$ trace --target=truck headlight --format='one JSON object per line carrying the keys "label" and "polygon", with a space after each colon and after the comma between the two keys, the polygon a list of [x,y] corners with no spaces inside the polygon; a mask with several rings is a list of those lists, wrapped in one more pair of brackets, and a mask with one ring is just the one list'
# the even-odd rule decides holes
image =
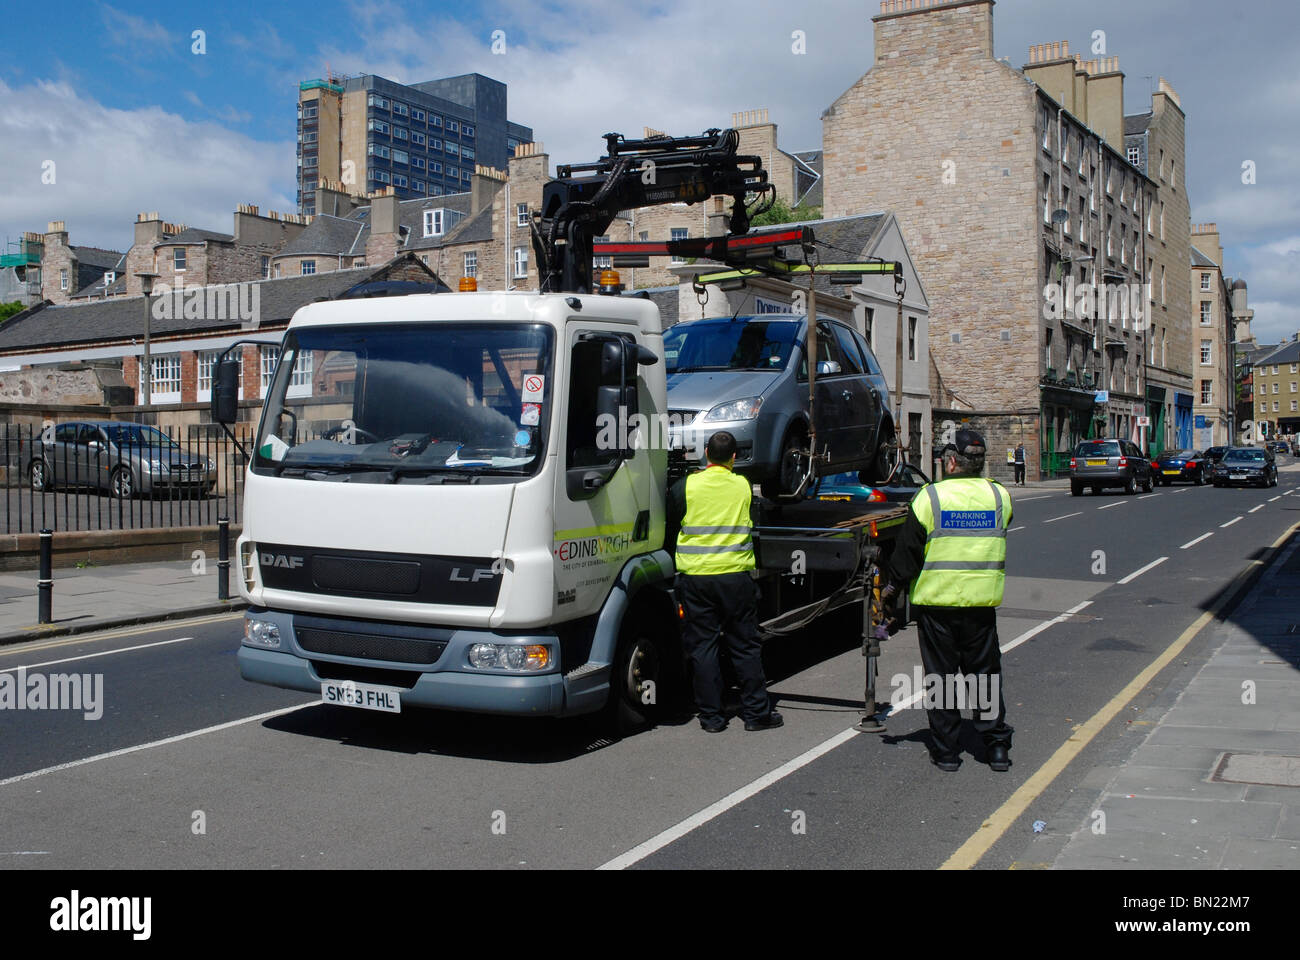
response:
{"label": "truck headlight", "polygon": [[533,672],[545,669],[549,666],[551,657],[550,646],[542,644],[523,645],[513,644],[476,643],[470,646],[467,658],[469,665],[477,669],[501,669],[522,672]]}
{"label": "truck headlight", "polygon": [[245,618],[245,642],[250,645],[271,649],[278,649],[281,644],[280,634],[277,626],[274,622]]}
{"label": "truck headlight", "polygon": [[742,421],[756,418],[761,408],[763,401],[761,397],[753,397],[729,402],[716,406],[709,411],[704,419],[711,422],[726,421]]}

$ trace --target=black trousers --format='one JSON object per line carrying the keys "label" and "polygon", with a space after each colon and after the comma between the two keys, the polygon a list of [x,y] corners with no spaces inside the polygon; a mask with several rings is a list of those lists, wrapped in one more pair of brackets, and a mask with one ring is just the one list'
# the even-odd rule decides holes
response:
{"label": "black trousers", "polygon": [[[1000,650],[994,608],[915,607],[923,668],[928,677],[950,678],[960,674],[988,678],[976,687],[977,692],[992,694],[996,677],[997,717],[984,717],[985,710],[975,705],[972,714],[973,726],[988,747],[999,743],[1010,748],[1013,730],[1006,722],[1005,702],[1002,693]],[[932,754],[941,759],[953,759],[959,755],[960,712],[949,698],[939,698],[943,706],[925,706],[933,739]]]}
{"label": "black trousers", "polygon": [[757,625],[757,586],[747,572],[715,575],[679,575],[676,582],[677,596],[684,608],[683,648],[693,670],[694,697],[701,722],[718,723],[725,719],[723,711],[723,679],[719,659],[719,642],[723,643],[741,688],[743,720],[759,720],[771,712],[761,660],[761,648]]}
{"label": "black trousers", "polygon": [[1022,463],[1014,463],[1015,483],[1023,483],[1025,479],[1026,464]]}

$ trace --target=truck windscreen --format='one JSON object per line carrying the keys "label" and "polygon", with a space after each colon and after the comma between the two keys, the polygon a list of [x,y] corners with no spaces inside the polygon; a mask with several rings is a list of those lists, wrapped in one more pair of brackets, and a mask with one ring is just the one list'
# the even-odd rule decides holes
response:
{"label": "truck windscreen", "polygon": [[305,327],[289,331],[269,389],[253,461],[254,472],[312,479],[363,482],[407,482],[460,475],[510,477],[534,474],[544,455],[550,411],[553,334],[546,325],[515,323],[442,323]]}
{"label": "truck windscreen", "polygon": [[674,325],[664,335],[667,374],[709,371],[746,370],[782,371],[790,358],[800,324],[792,320],[751,319],[693,321]]}

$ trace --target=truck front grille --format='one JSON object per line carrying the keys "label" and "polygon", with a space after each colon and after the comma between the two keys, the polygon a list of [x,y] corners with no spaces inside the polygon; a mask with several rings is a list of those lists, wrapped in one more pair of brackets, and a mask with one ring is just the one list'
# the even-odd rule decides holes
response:
{"label": "truck front grille", "polygon": [[445,641],[398,637],[298,627],[295,631],[299,645],[308,652],[361,659],[427,665],[436,663],[448,645]]}

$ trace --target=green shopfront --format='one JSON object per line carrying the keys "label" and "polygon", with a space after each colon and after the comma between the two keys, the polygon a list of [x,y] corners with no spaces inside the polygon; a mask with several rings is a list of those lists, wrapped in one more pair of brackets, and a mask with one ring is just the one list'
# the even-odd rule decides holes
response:
{"label": "green shopfront", "polygon": [[1041,477],[1046,478],[1068,476],[1070,456],[1079,442],[1102,435],[1105,430],[1104,412],[1099,417],[1096,391],[1089,389],[1044,385],[1041,390]]}

